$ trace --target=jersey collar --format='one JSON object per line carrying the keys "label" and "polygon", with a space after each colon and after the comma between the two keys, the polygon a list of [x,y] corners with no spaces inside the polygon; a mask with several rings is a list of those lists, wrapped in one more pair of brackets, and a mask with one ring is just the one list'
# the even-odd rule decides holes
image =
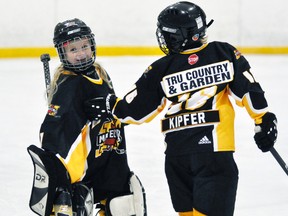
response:
{"label": "jersey collar", "polygon": [[207,43],[205,44],[204,44],[201,46],[197,48],[185,50],[180,53],[181,54],[189,54],[198,52],[203,49],[209,44]]}

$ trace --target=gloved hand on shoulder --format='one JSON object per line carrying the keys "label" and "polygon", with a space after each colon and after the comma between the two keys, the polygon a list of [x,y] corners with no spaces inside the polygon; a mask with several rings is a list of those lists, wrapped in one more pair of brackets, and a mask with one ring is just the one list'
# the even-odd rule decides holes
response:
{"label": "gloved hand on shoulder", "polygon": [[116,96],[112,94],[108,94],[105,98],[105,96],[98,97],[91,99],[88,100],[84,102],[84,110],[87,116],[90,121],[97,121],[102,119],[106,119],[107,117],[112,115],[112,109],[116,102]]}
{"label": "gloved hand on shoulder", "polygon": [[274,144],[276,141],[278,132],[277,129],[277,120],[276,115],[270,112],[267,112],[262,118],[262,123],[260,124],[256,124],[255,127],[255,132],[254,139],[258,147],[258,148],[262,150],[262,152],[266,152],[270,150],[274,145]]}

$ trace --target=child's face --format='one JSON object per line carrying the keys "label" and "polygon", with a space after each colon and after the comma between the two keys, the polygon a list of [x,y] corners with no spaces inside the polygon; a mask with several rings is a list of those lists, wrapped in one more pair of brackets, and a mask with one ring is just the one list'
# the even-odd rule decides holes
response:
{"label": "child's face", "polygon": [[63,45],[65,53],[66,59],[69,63],[74,64],[78,64],[84,62],[85,62],[92,58],[92,52],[91,47],[90,40],[86,38],[82,38],[78,40],[72,40]]}

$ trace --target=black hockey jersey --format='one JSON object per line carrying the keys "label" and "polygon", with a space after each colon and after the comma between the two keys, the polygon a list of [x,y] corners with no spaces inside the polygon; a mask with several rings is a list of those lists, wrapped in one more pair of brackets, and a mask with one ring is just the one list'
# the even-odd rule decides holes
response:
{"label": "black hockey jersey", "polygon": [[124,123],[140,124],[144,122],[149,122],[158,114],[162,111],[168,99],[171,103],[165,117],[161,122],[166,144],[167,144],[166,154],[173,155],[178,155],[192,152],[211,151],[235,151],[234,138],[234,110],[230,100],[230,95],[234,98],[237,105],[245,107],[252,118],[257,122],[261,121],[261,117],[267,112],[267,104],[263,91],[250,72],[250,66],[248,62],[237,49],[227,43],[219,42],[212,42],[195,49],[185,51],[180,54],[174,54],[166,56],[156,61],[151,65],[147,69],[136,83],[132,91],[125,95],[124,100],[118,100],[113,110],[114,115]]}
{"label": "black hockey jersey", "polygon": [[72,183],[80,181],[87,182],[94,182],[95,187],[101,187],[101,191],[109,190],[110,191],[117,191],[120,187],[122,190],[122,185],[127,184],[127,179],[130,172],[127,161],[126,148],[124,129],[120,121],[111,118],[103,119],[99,122],[90,122],[85,115],[83,107],[86,100],[101,96],[105,96],[114,92],[102,78],[93,78],[83,75],[77,75],[68,71],[63,71],[58,80],[58,88],[53,97],[46,116],[40,130],[42,147],[46,150],[54,152],[63,163],[68,171],[70,175]]}

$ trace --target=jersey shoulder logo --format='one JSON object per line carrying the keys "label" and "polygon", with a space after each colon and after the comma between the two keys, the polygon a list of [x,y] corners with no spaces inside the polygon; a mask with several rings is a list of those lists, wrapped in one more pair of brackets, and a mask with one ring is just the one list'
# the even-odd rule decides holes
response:
{"label": "jersey shoulder logo", "polygon": [[61,106],[57,105],[50,104],[48,108],[48,110],[47,114],[51,116],[54,116],[54,118],[57,114],[60,107]]}
{"label": "jersey shoulder logo", "polygon": [[242,56],[240,55],[242,55],[240,51],[236,49],[235,48],[234,53],[237,60]]}

